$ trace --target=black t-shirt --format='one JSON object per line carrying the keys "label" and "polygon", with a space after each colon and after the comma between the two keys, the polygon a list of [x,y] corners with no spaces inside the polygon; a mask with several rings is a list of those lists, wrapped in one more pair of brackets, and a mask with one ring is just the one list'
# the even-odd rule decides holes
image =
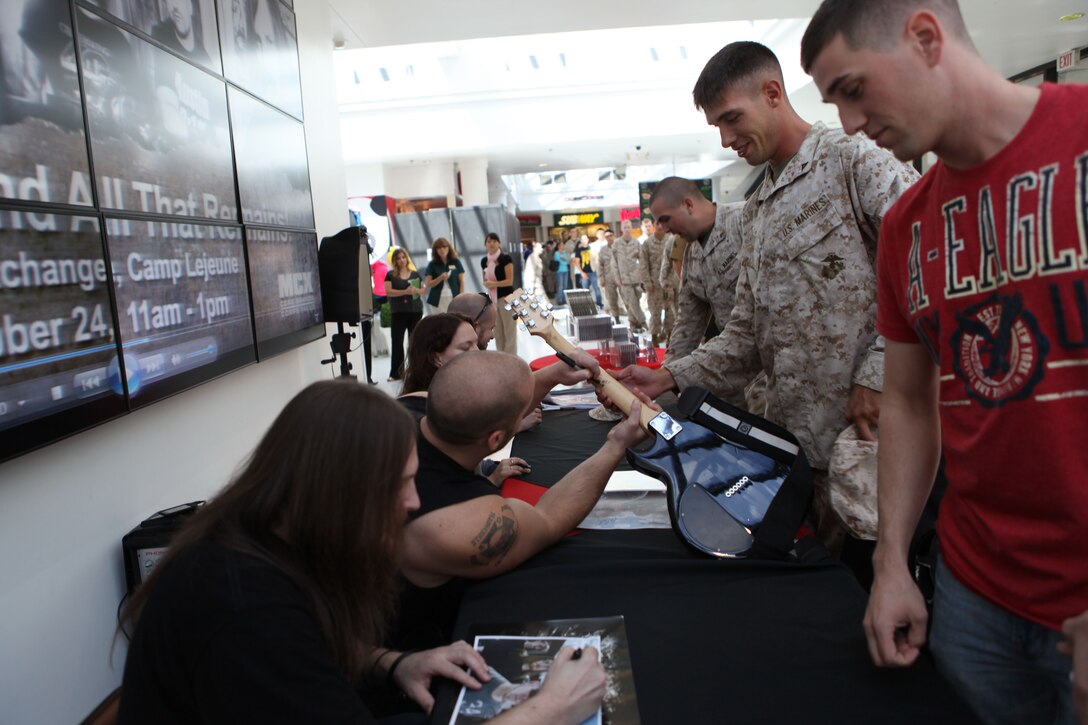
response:
{"label": "black t-shirt", "polygon": [[[464,579],[454,578],[441,586],[429,588],[419,587],[405,580],[399,606],[399,618],[388,640],[390,646],[400,649],[423,649],[444,645],[450,642],[461,599],[469,582]],[[440,509],[487,495],[499,495],[498,489],[486,478],[461,466],[435,447],[420,433],[417,438],[419,465],[415,481],[421,507],[408,515],[413,520]],[[410,398],[399,398],[400,403],[408,407],[419,404]],[[426,397],[417,399],[426,405]]]}
{"label": "black t-shirt", "polygon": [[577,260],[577,264],[587,275],[593,272],[591,261],[591,247],[587,244],[583,246],[580,242],[575,249],[575,259]]}
{"label": "black t-shirt", "polygon": [[[419,295],[405,295],[401,296],[388,296],[391,312],[395,314],[400,313],[422,313],[422,302]],[[404,279],[395,276],[391,269],[386,276],[387,287],[398,290],[408,289],[412,280],[422,280],[418,272],[414,270],[410,271],[408,278]]]}
{"label": "black t-shirt", "polygon": [[126,660],[118,722],[162,725],[202,723],[375,723],[353,687],[336,666],[308,597],[286,574],[265,560],[211,542],[198,545],[171,562],[156,582],[140,618]]}

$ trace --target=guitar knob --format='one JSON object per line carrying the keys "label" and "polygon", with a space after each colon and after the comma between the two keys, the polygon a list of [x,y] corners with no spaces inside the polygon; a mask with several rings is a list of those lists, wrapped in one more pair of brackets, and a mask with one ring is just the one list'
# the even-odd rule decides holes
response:
{"label": "guitar knob", "polygon": [[513,320],[517,321],[521,320],[518,312],[516,311],[515,310],[511,316]]}

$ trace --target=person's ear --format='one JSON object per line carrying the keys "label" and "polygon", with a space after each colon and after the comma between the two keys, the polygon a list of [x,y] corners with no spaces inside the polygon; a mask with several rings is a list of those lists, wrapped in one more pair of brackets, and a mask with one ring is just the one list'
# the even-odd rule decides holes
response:
{"label": "person's ear", "polygon": [[487,442],[488,450],[492,452],[500,450],[504,446],[508,439],[509,435],[508,431],[500,429],[495,429],[489,433],[486,440]]}
{"label": "person's ear", "polygon": [[777,79],[772,78],[764,81],[762,88],[762,94],[771,108],[775,108],[782,103],[784,96],[784,92],[781,82]]}
{"label": "person's ear", "polygon": [[928,66],[932,67],[938,64],[941,57],[945,41],[943,28],[938,18],[930,10],[919,10],[908,17],[903,32],[905,42],[919,53]]}

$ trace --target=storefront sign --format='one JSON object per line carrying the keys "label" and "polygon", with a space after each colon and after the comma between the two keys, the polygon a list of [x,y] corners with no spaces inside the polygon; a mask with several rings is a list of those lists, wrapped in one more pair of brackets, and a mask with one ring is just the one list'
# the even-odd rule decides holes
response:
{"label": "storefront sign", "polygon": [[556,214],[555,222],[555,226],[560,227],[571,227],[592,224],[603,223],[603,211],[598,210],[596,211],[586,211],[563,213]]}

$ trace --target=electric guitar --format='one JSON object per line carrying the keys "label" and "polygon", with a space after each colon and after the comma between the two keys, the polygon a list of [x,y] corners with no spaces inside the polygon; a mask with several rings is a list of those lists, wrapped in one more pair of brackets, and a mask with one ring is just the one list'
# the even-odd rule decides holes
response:
{"label": "electric guitar", "polygon": [[[627,459],[634,468],[663,482],[667,489],[668,506],[674,529],[683,541],[700,551],[715,557],[742,557],[754,544],[753,531],[759,526],[790,470],[789,464],[726,439],[709,429],[690,420],[676,421],[668,414],[642,405],[639,423],[653,441],[645,450],[628,449]],[[506,298],[506,310],[533,335],[540,336],[558,353],[568,355],[578,348],[554,328],[551,305],[518,289]],[[602,369],[599,380],[593,381],[619,409],[628,414],[636,396]]]}

